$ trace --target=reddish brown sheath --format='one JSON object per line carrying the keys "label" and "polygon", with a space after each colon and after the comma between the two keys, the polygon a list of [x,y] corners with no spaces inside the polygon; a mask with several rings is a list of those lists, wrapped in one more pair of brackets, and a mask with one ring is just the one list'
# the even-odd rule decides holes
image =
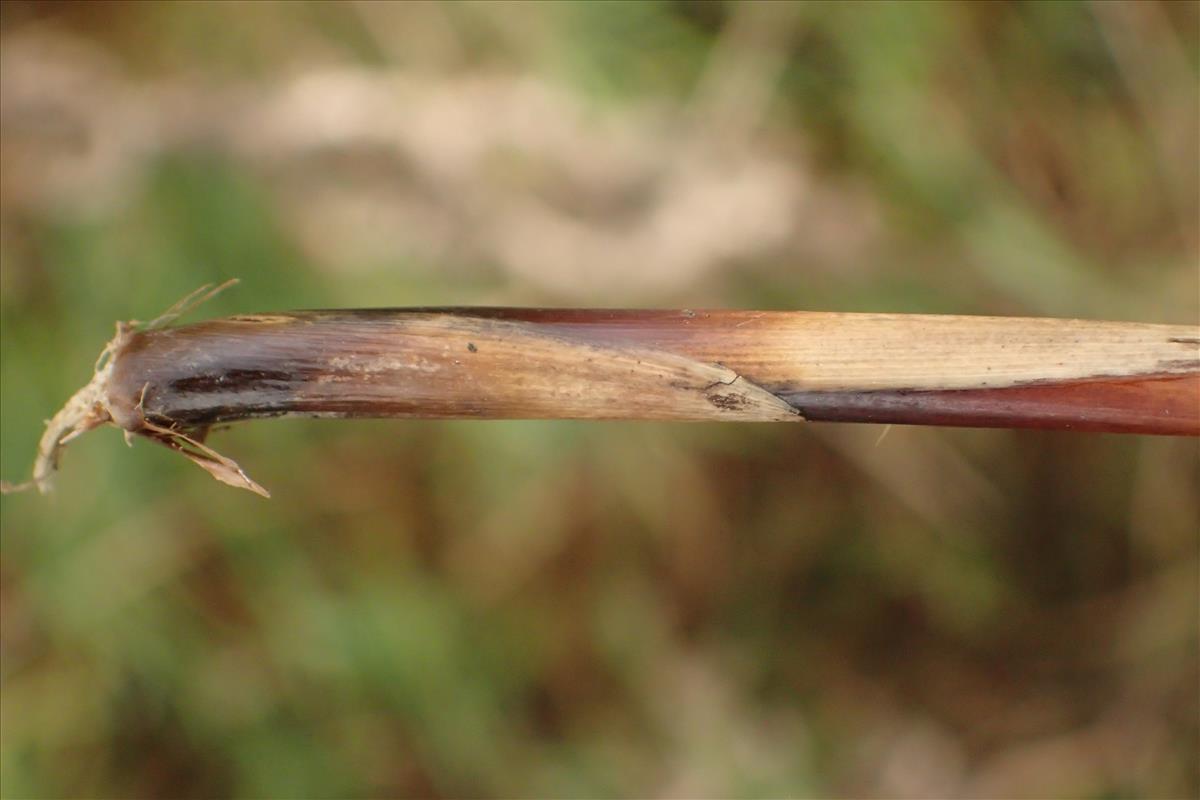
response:
{"label": "reddish brown sheath", "polygon": [[784,421],[801,420],[1054,429],[1200,435],[1200,327],[1074,320],[796,312],[426,308],[298,312],[236,317],[126,335],[115,350],[105,405],[114,422],[137,432],[145,418],[165,426],[200,428],[216,423],[276,416]]}
{"label": "reddish brown sheath", "polygon": [[64,444],[87,430],[110,423],[178,450],[224,482],[267,494],[234,463],[202,443],[212,424],[278,416],[773,421],[813,420],[1200,435],[1200,327],[1050,319],[795,312],[444,308],[314,311],[238,316],[172,328],[157,327],[191,303],[193,295],[148,327],[121,323],[90,382],[46,425],[30,485],[45,490]]}

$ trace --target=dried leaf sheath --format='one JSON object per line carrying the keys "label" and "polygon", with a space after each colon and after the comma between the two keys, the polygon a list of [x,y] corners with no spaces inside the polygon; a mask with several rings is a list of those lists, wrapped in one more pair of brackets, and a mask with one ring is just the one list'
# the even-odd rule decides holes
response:
{"label": "dried leaf sheath", "polygon": [[112,362],[96,375],[80,408],[43,439],[42,460],[50,464],[65,437],[110,420],[130,433],[146,435],[185,453],[224,481],[259,490],[235,465],[204,446],[197,433],[216,423],[277,416],[785,421],[803,419],[1066,429],[1200,435],[1200,327],[1069,320],[938,316],[728,311],[640,311],[448,308],[442,309],[317,311],[231,317],[181,327],[134,331],[124,326],[111,344]]}
{"label": "dried leaf sheath", "polygon": [[131,336],[116,358],[109,393],[114,418],[127,430],[142,414],[166,422],[192,426],[288,414],[341,417],[649,419],[778,421],[798,417],[792,406],[717,361],[704,361],[628,337],[604,336],[602,328],[572,335],[553,326],[450,310],[442,312],[406,311],[313,312],[233,318]]}

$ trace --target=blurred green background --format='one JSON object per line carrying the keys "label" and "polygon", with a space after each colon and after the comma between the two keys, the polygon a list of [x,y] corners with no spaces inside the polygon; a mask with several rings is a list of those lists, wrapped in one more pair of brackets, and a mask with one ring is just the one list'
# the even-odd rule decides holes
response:
{"label": "blurred green background", "polygon": [[[213,440],[275,494],[270,502],[222,486],[168,451],[103,430],[73,445],[53,496],[5,496],[0,509],[0,792],[4,797],[783,796],[1168,798],[1200,794],[1198,625],[1199,469],[1194,441],[1150,437],[876,427],[284,420],[232,428]],[[1200,315],[1197,149],[1200,5],[1189,3],[752,4],[671,2],[581,4],[5,3],[0,8],[0,423],[0,471],[11,481],[26,475],[42,422],[83,382],[115,319],[149,318],[203,282],[242,278],[198,316],[302,307],[468,304],[766,308],[1020,314],[1195,323]]]}

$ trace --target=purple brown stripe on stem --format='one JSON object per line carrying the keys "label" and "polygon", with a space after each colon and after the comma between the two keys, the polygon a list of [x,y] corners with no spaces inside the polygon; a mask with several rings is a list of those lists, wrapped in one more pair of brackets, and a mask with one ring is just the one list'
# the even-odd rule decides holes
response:
{"label": "purple brown stripe on stem", "polygon": [[860,422],[977,427],[1052,429],[1099,432],[1200,436],[1200,375],[1152,375],[1133,378],[1107,378],[1041,383],[992,389],[799,392],[784,393],[782,397],[797,408],[806,419],[814,421]]}

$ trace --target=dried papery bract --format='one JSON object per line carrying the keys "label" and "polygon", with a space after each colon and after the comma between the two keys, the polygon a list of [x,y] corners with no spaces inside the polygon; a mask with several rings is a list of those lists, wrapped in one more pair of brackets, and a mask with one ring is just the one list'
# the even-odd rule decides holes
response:
{"label": "dried papery bract", "polygon": [[32,482],[43,489],[64,443],[84,431],[108,422],[182,453],[225,483],[266,494],[239,466],[204,444],[204,433],[214,424],[290,415],[345,418],[665,420],[774,422],[803,420],[1053,429],[1185,435],[1200,435],[1200,327],[1050,319],[796,312],[461,308],[420,308],[292,312],[237,316],[178,327],[120,327],[93,379],[47,427]]}

